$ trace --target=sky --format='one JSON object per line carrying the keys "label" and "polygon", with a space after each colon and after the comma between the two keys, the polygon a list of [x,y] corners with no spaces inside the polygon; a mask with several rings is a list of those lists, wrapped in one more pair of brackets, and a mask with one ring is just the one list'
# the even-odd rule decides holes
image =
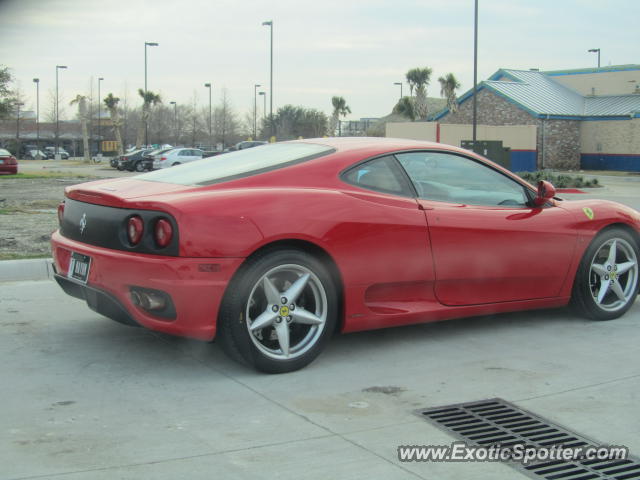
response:
{"label": "sky", "polygon": [[[240,117],[253,109],[255,83],[269,94],[269,63],[270,29],[261,22],[273,19],[273,111],[286,104],[301,105],[331,114],[331,96],[343,96],[353,112],[346,119],[383,116],[390,113],[401,92],[394,82],[404,81],[404,95],[409,93],[404,74],[411,68],[429,66],[433,71],[428,96],[440,96],[438,78],[452,71],[462,84],[459,95],[473,86],[473,0],[121,0],[0,0],[0,64],[9,67],[25,100],[25,109],[35,109],[35,77],[40,78],[41,116],[55,91],[55,65],[68,65],[59,75],[60,97],[67,102],[79,93],[97,95],[97,78],[102,76],[101,97],[111,92],[133,106],[142,103],[135,91],[144,86],[144,42],[157,42],[160,46],[148,48],[148,89],[160,93],[164,103],[208,105],[207,81],[213,84],[213,104],[219,103],[223,90]],[[633,0],[479,0],[478,79],[483,80],[500,68],[552,70],[595,67],[598,57],[586,50],[600,47],[602,66],[640,63],[638,22],[640,2]],[[258,114],[262,112],[262,97],[258,97]]]}

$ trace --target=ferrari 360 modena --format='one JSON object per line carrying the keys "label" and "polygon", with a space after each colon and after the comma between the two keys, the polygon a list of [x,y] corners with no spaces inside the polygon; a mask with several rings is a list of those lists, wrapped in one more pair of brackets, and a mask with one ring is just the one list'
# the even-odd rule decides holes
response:
{"label": "ferrari 360 modena", "polygon": [[350,138],[346,139],[314,139],[279,143],[243,150],[133,177],[103,180],[68,187],[58,211],[60,227],[51,237],[56,280],[66,293],[85,301],[92,310],[119,322],[175,335],[218,342],[231,357],[264,372],[288,372],[304,367],[320,353],[334,333],[359,331],[455,318],[571,305],[583,316],[596,320],[616,319],[631,307],[638,293],[640,213],[621,204],[599,200],[567,201],[557,197],[553,185],[542,181],[536,188],[503,168],[467,150],[441,144],[397,139]]}

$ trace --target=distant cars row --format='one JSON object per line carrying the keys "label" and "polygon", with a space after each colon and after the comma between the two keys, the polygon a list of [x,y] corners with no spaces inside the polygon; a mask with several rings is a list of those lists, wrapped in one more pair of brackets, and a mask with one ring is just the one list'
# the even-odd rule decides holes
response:
{"label": "distant cars row", "polygon": [[[174,166],[220,154],[225,152],[211,151],[204,151],[198,148],[182,147],[172,147],[168,148],[154,149],[145,148],[129,152],[119,157],[114,157],[111,161],[111,166],[120,170],[124,170],[142,172],[148,170],[155,170]],[[243,141],[225,151],[231,151],[240,150],[266,144],[268,142],[252,141]]]}
{"label": "distant cars row", "polygon": [[[55,146],[51,146],[45,147],[41,149],[34,145],[23,145],[20,151],[20,158],[32,160],[36,160],[55,159]],[[71,155],[63,148],[59,146],[58,151],[62,159],[68,159]]]}
{"label": "distant cars row", "polygon": [[8,150],[0,148],[0,174],[17,174],[18,170],[18,164],[17,160]]}
{"label": "distant cars row", "polygon": [[145,149],[135,150],[119,157],[116,164],[113,159],[111,165],[120,170],[136,171],[141,172],[148,170],[157,169],[189,162],[203,158],[205,153],[201,150],[192,148],[165,148],[163,149]]}

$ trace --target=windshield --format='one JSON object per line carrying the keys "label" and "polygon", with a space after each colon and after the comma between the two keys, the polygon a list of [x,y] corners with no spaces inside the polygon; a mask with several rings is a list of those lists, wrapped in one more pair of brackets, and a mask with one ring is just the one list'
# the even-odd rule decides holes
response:
{"label": "windshield", "polygon": [[332,147],[317,144],[305,143],[282,143],[262,146],[258,148],[247,149],[206,158],[185,164],[144,174],[137,177],[142,180],[162,182],[186,185],[207,185],[231,180],[261,173],[275,169],[284,167],[329,154],[334,151]]}

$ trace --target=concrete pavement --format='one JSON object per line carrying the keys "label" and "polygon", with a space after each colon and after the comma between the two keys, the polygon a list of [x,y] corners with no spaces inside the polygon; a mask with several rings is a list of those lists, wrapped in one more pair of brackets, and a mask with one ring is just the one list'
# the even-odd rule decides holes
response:
{"label": "concrete pavement", "polygon": [[640,328],[640,301],[623,318],[609,322],[590,322],[560,310],[501,315],[338,336],[315,362],[302,371],[278,376],[258,374],[227,359],[218,345],[180,339],[120,325],[89,310],[81,301],[66,296],[52,281],[4,283],[0,289],[0,358],[3,375],[3,414],[0,418],[0,479],[54,478],[87,479],[137,478],[172,479],[250,478],[321,479],[331,478],[440,479],[514,479],[522,476],[505,465],[493,463],[399,463],[396,446],[410,444],[450,444],[454,439],[416,416],[413,410],[498,396],[602,442],[629,446],[632,452],[640,453],[640,418],[636,412],[640,389]]}

